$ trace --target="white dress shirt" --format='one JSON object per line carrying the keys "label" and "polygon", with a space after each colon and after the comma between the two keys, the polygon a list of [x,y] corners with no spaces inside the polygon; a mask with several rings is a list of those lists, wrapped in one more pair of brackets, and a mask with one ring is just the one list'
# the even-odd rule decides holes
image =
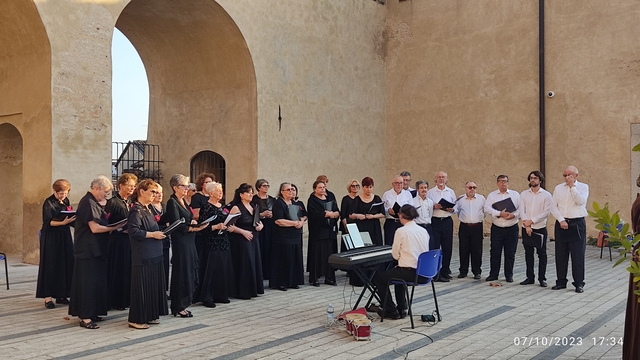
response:
{"label": "white dress shirt", "polygon": [[484,196],[479,194],[475,194],[474,198],[468,198],[466,194],[456,202],[456,206],[454,208],[454,212],[458,215],[458,219],[463,223],[472,224],[479,223],[483,222],[485,217],[484,208],[486,200]]}
{"label": "white dress shirt", "polygon": [[426,230],[418,225],[413,221],[409,221],[395,232],[392,248],[392,255],[394,259],[398,260],[398,266],[416,269],[417,267],[417,260],[420,254],[429,250],[429,236]]}
{"label": "white dress shirt", "polygon": [[[484,209],[486,214],[490,214],[492,218],[492,224],[501,227],[509,227],[514,225],[518,223],[519,215],[520,197],[519,193],[513,190],[507,189],[506,193],[502,193],[498,190],[491,192],[488,196],[486,200]],[[500,217],[500,211],[494,209],[492,206],[495,203],[507,198],[510,197],[516,208],[516,211],[512,213],[515,217],[511,219],[507,220]]]}
{"label": "white dress shirt", "polygon": [[[451,203],[456,203],[456,196],[454,191],[450,188],[446,186],[441,191],[437,186],[428,190],[427,197],[432,200],[434,206],[443,198]],[[445,210],[439,209],[434,209],[432,216],[440,218],[449,217],[453,214]]]}
{"label": "white dress shirt", "polygon": [[412,204],[413,197],[409,191],[403,189],[398,195],[393,188],[384,193],[382,197],[382,201],[384,201],[384,205],[386,218],[391,219],[397,219],[397,213],[395,217],[389,214],[389,209],[392,209],[396,201],[400,207],[406,204]]}
{"label": "white dress shirt", "polygon": [[589,188],[587,184],[576,181],[571,189],[566,183],[562,183],[556,186],[553,193],[553,205],[551,209],[551,212],[558,221],[563,221],[567,218],[571,219],[576,218],[586,217],[588,214],[586,209],[587,201],[589,194]]}
{"label": "white dress shirt", "polygon": [[541,188],[536,192],[534,192],[530,189],[523,191],[520,195],[520,203],[519,212],[522,220],[530,220],[534,223],[531,226],[532,229],[541,229],[546,227],[547,223],[547,219],[550,213],[553,202],[551,193]]}
{"label": "white dress shirt", "polygon": [[431,219],[433,211],[433,204],[432,200],[425,196],[424,201],[418,194],[413,200],[413,206],[416,207],[419,217],[413,220],[419,224],[431,224]]}

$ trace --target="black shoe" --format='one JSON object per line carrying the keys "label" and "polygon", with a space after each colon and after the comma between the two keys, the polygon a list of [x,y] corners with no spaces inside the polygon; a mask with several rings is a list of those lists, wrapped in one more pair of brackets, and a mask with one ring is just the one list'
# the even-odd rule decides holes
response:
{"label": "black shoe", "polygon": [[506,277],[506,282],[512,283],[514,281],[513,278],[514,277]]}
{"label": "black shoe", "polygon": [[543,287],[547,287],[547,285],[546,281],[542,280],[540,282],[540,286]]}
{"label": "black shoe", "polygon": [[282,291],[287,291],[287,288],[284,286],[280,286],[276,288],[279,290]]}
{"label": "black shoe", "polygon": [[290,287],[292,288],[290,289],[299,289],[299,285],[294,285]]}
{"label": "black shoe", "polygon": [[174,317],[178,316],[182,318],[188,318],[193,317],[192,313],[184,310],[173,314]]}
{"label": "black shoe", "polygon": [[219,299],[221,300],[215,299],[212,301],[215,303],[219,303],[226,304],[230,303],[230,301],[227,297],[227,299]]}
{"label": "black shoe", "polygon": [[467,276],[467,274],[460,273],[457,277],[460,278],[466,278]]}
{"label": "black shoe", "polygon": [[493,281],[498,280],[498,277],[496,276],[490,276],[486,278],[486,281]]}
{"label": "black shoe", "polygon": [[313,282],[310,284],[315,287],[319,287],[320,285],[321,284],[317,281]]}
{"label": "black shoe", "polygon": [[212,301],[205,301],[201,304],[203,304],[203,306],[210,308],[215,308],[216,306],[216,304]]}
{"label": "black shoe", "polygon": [[56,304],[63,304],[68,305],[70,303],[68,299],[66,298],[57,298],[56,300]]}
{"label": "black shoe", "polygon": [[[396,311],[392,311],[394,312],[384,312],[384,318],[387,319],[395,320],[400,319],[400,314]],[[382,319],[383,316],[383,311],[381,308],[377,313]]]}
{"label": "black shoe", "polygon": [[578,293],[583,293],[584,291],[583,286],[576,286],[575,292]]}
{"label": "black shoe", "polygon": [[475,274],[473,278],[476,280],[480,280],[481,279],[481,275],[479,274]]}
{"label": "black shoe", "polygon": [[333,286],[337,286],[336,282],[331,280],[326,280],[325,279],[324,284]]}
{"label": "black shoe", "polygon": [[99,327],[94,321],[90,321],[89,323],[84,322],[81,318],[79,321],[80,326],[89,329],[99,329]]}
{"label": "black shoe", "polygon": [[440,282],[450,282],[450,279],[440,276],[442,277],[440,277],[435,281]]}
{"label": "black shoe", "polygon": [[453,279],[453,277],[449,274],[445,274],[447,275],[440,275],[443,277],[449,280]]}
{"label": "black shoe", "polygon": [[408,313],[409,312],[405,309],[401,310],[398,310],[398,311],[400,318],[401,319],[407,318],[406,317]]}
{"label": "black shoe", "polygon": [[555,290],[566,289],[566,285],[556,285],[552,287],[552,290]]}
{"label": "black shoe", "polygon": [[47,301],[49,302],[45,302],[45,307],[48,309],[54,309],[56,307],[54,303],[52,302],[54,301]]}
{"label": "black shoe", "polygon": [[534,284],[534,280],[528,279],[525,280],[521,282],[520,281],[520,285],[525,285]]}

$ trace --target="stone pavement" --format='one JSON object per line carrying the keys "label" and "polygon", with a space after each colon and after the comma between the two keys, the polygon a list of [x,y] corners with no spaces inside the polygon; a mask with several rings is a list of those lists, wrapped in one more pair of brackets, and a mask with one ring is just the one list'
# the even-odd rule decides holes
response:
{"label": "stone pavement", "polygon": [[306,285],[297,290],[281,291],[271,290],[254,300],[235,300],[212,309],[197,305],[190,306],[194,318],[163,317],[160,324],[145,331],[127,328],[127,311],[112,311],[96,331],[79,327],[77,318],[69,319],[65,305],[46,310],[41,299],[34,298],[38,266],[21,264],[18,256],[8,258],[11,290],[6,290],[3,269],[0,278],[0,355],[3,359],[199,359],[398,359],[407,355],[411,359],[620,359],[621,355],[628,274],[622,266],[613,269],[608,257],[600,258],[600,249],[586,246],[586,285],[584,294],[576,294],[571,286],[565,290],[551,291],[555,280],[554,243],[549,243],[548,289],[533,285],[522,286],[517,284],[525,278],[524,252],[520,244],[517,253],[514,283],[506,283],[501,272],[501,287],[491,287],[484,279],[488,273],[489,240],[485,239],[482,280],[456,278],[458,265],[457,246],[452,261],[453,280],[449,283],[435,283],[442,321],[432,326],[421,322],[419,316],[435,310],[430,287],[417,288],[414,303],[417,328],[411,332],[409,319],[380,321],[374,313],[371,341],[355,341],[340,324],[324,328],[326,306],[331,302],[338,313],[353,307],[361,288],[349,287],[343,272],[338,272],[339,287],[323,285],[317,288]]}

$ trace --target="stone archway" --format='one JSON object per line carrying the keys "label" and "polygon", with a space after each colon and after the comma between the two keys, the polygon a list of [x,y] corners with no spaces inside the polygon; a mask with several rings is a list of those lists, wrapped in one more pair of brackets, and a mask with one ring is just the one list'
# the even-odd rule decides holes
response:
{"label": "stone archway", "polygon": [[160,145],[164,164],[163,171],[166,180],[174,173],[189,174],[190,154],[194,154],[203,149],[210,149],[224,157],[227,165],[226,181],[231,187],[242,182],[253,182],[257,175],[257,92],[255,70],[246,42],[236,24],[221,6],[212,0],[132,0],[123,10],[115,25],[133,44],[144,63],[149,81],[149,109],[148,142]]}
{"label": "stone archway", "polygon": [[5,210],[0,221],[0,248],[11,254],[22,254],[23,262],[34,263],[39,262],[39,250],[38,231],[41,226],[43,200],[50,194],[52,161],[51,108],[51,53],[49,40],[39,13],[33,1],[29,0],[2,0],[0,4],[0,95],[0,168],[0,183],[4,185],[0,191],[0,202]]}

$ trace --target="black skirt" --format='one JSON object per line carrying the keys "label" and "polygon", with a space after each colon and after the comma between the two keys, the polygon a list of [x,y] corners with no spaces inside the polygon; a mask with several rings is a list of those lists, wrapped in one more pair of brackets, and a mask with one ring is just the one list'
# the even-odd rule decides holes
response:
{"label": "black skirt", "polygon": [[131,278],[131,248],[128,234],[122,232],[114,231],[109,237],[109,254],[108,277],[108,284],[109,308],[123,309],[129,307],[130,300]]}
{"label": "black skirt", "polygon": [[317,239],[309,242],[308,246],[307,261],[307,270],[309,273],[309,282],[313,282],[318,280],[318,278],[324,276],[326,281],[335,281],[335,271],[332,266],[327,262],[330,255],[334,254],[337,246],[336,239]]}
{"label": "black skirt", "polygon": [[107,316],[107,261],[105,257],[96,257],[87,259],[76,259],[75,262],[68,314],[73,316],[77,316],[82,319],[93,319],[99,316]]}
{"label": "black skirt", "polygon": [[206,252],[203,251],[200,255],[200,287],[198,293],[197,302],[206,302],[223,303],[228,302],[229,297],[236,297],[235,288],[235,276],[232,265],[230,249],[223,251],[210,249]]}
{"label": "black skirt", "polygon": [[273,242],[272,247],[271,271],[269,283],[269,288],[277,288],[282,286],[289,288],[298,285],[304,285],[304,273],[302,249],[302,241],[294,244]]}
{"label": "black skirt", "polygon": [[131,301],[128,322],[143,324],[157,319],[161,316],[169,314],[165,289],[166,288],[163,261],[163,257],[161,256],[153,259],[143,260],[143,265],[132,267],[131,288]]}
{"label": "black skirt", "polygon": [[74,265],[74,256],[73,243],[69,226],[60,226],[56,227],[49,227],[41,232],[40,243],[40,261],[36,293],[36,298],[44,298],[48,297],[57,298],[66,298],[70,297]]}
{"label": "black skirt", "polygon": [[235,276],[235,297],[242,299],[248,299],[252,297],[256,297],[260,294],[264,294],[264,289],[260,249],[257,231],[253,231],[253,241],[248,241],[245,237],[237,233],[231,233],[229,236],[232,260]]}

